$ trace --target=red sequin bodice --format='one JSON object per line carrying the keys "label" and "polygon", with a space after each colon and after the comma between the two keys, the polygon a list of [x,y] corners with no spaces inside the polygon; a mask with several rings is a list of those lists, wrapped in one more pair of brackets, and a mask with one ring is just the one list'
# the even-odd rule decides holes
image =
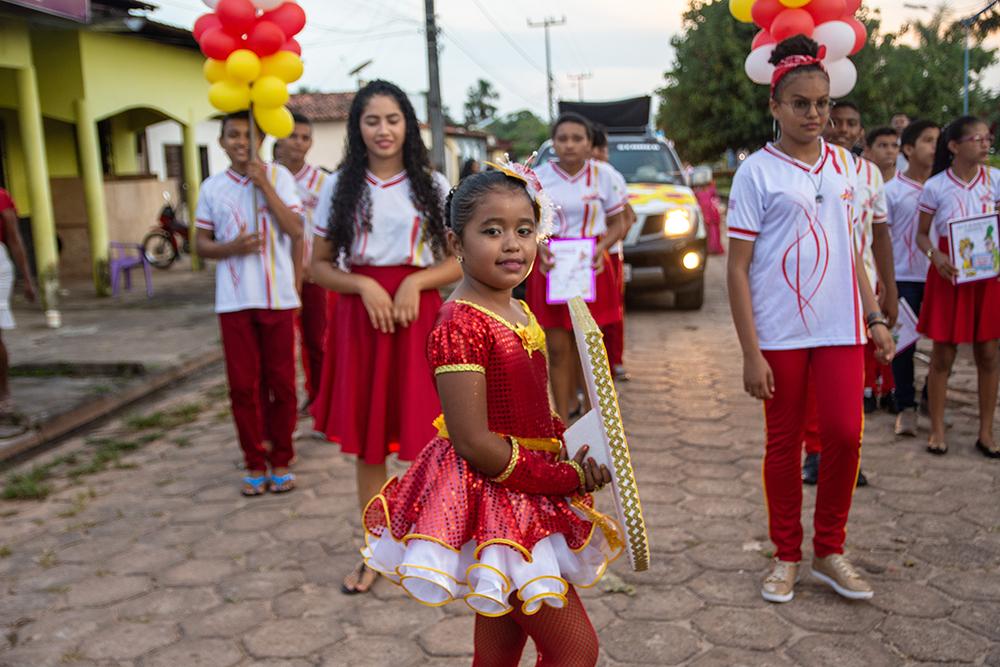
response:
{"label": "red sequin bodice", "polygon": [[524,305],[530,321],[527,326],[512,323],[494,313],[463,300],[445,303],[440,312],[437,325],[429,337],[427,352],[431,367],[438,374],[452,370],[475,370],[485,373],[486,379],[488,426],[491,432],[523,438],[562,438],[562,422],[554,417],[550,408],[544,333]]}

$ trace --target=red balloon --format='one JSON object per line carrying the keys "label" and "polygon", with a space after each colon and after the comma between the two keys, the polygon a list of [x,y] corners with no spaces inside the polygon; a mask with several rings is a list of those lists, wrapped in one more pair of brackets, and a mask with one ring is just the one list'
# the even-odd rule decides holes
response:
{"label": "red balloon", "polygon": [[200,40],[201,35],[210,29],[221,27],[221,23],[215,14],[210,13],[200,16],[195,22],[192,31],[192,33],[196,41]]}
{"label": "red balloon", "polygon": [[856,38],[854,46],[850,52],[850,55],[853,55],[861,50],[865,46],[867,38],[867,30],[864,24],[860,21],[852,16],[846,16],[841,19],[853,28],[855,32]]}
{"label": "red balloon", "polygon": [[199,44],[204,55],[207,57],[218,60],[226,60],[231,53],[238,48],[238,44],[237,39],[220,28],[213,28],[205,31],[202,35]]}
{"label": "red balloon", "polygon": [[293,38],[289,38],[282,46],[280,50],[285,51],[290,51],[300,56],[302,52],[301,47],[297,41]]}
{"label": "red balloon", "polygon": [[853,16],[860,8],[863,0],[845,0],[846,7],[846,11]]}
{"label": "red balloon", "polygon": [[760,30],[755,36],[752,43],[751,50],[752,51],[762,46],[776,43],[776,41],[769,31],[765,30]]}
{"label": "red balloon", "polygon": [[828,21],[840,20],[847,11],[845,0],[811,0],[804,8],[811,14],[817,26]]}
{"label": "red balloon", "polygon": [[777,0],[756,0],[752,6],[751,13],[754,22],[761,28],[765,30],[770,30],[773,21],[786,7]]}
{"label": "red balloon", "polygon": [[264,20],[258,20],[247,36],[246,41],[246,47],[261,57],[269,56],[280,50],[286,39],[285,35],[279,27],[270,21]]}
{"label": "red balloon", "polygon": [[256,9],[250,0],[219,0],[215,7],[216,13],[225,31],[235,37],[239,37],[249,32],[253,27],[256,21]]}
{"label": "red balloon", "polygon": [[299,5],[293,2],[285,2],[273,10],[264,13],[262,18],[275,24],[283,31],[287,38],[291,38],[302,30],[305,26],[306,18],[304,11]]}
{"label": "red balloon", "polygon": [[770,31],[775,40],[779,42],[796,35],[800,34],[811,37],[815,28],[815,23],[811,15],[803,9],[786,9],[775,18],[771,25]]}

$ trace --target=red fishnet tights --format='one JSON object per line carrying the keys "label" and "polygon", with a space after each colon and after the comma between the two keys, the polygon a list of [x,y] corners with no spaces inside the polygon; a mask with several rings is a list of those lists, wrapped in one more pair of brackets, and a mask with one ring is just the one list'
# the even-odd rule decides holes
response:
{"label": "red fishnet tights", "polygon": [[476,615],[474,636],[475,648],[473,667],[518,667],[524,646],[529,636],[534,641],[538,655],[536,667],[595,667],[598,656],[598,641],[596,633],[574,588],[570,587],[567,594],[567,604],[561,609],[556,609],[543,604],[541,610],[530,616],[522,613],[518,599],[514,601],[514,610],[506,615],[495,618]]}

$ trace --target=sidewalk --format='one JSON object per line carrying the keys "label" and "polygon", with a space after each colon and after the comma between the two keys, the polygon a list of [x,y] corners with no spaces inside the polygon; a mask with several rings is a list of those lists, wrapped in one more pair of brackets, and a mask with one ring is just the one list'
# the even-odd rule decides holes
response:
{"label": "sidewalk", "polygon": [[60,301],[62,328],[48,329],[38,304],[29,304],[17,293],[12,301],[18,328],[4,335],[11,366],[11,390],[17,413],[14,423],[0,424],[0,462],[27,451],[109,413],[221,358],[217,321],[213,313],[214,293],[214,270],[192,273],[187,258],[166,272],[153,270],[154,295],[147,299],[141,273],[133,283],[133,289],[114,298],[97,298],[89,281],[67,283]]}

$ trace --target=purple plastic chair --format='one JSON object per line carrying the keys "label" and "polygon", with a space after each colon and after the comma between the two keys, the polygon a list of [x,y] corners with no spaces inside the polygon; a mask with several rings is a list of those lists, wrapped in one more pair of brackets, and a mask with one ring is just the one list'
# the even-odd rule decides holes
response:
{"label": "purple plastic chair", "polygon": [[111,281],[112,296],[117,296],[120,290],[122,276],[124,276],[124,290],[131,290],[132,285],[130,269],[142,266],[144,273],[147,297],[152,297],[153,291],[151,264],[146,259],[141,244],[112,242],[110,246],[109,269]]}

